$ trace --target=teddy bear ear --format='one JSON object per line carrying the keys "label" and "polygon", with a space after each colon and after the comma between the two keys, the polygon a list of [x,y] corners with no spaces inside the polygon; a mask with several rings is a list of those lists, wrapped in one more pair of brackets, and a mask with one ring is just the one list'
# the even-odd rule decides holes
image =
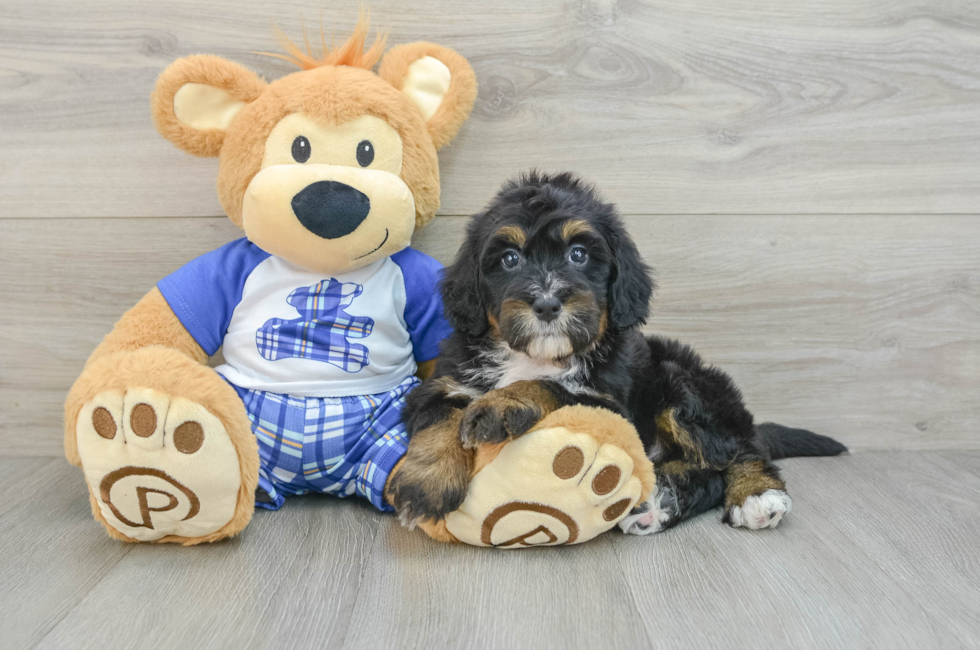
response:
{"label": "teddy bear ear", "polygon": [[161,73],[151,97],[151,108],[155,124],[160,133],[178,147],[196,156],[211,157],[219,155],[226,130],[242,108],[257,98],[267,85],[256,74],[240,65],[215,56],[195,55],[176,60]]}
{"label": "teddy bear ear", "polygon": [[476,76],[467,60],[451,49],[427,42],[418,42],[398,46],[392,49],[384,56],[378,73],[380,77],[405,94],[421,112],[436,148],[441,148],[452,140],[472,109],[477,93]]}

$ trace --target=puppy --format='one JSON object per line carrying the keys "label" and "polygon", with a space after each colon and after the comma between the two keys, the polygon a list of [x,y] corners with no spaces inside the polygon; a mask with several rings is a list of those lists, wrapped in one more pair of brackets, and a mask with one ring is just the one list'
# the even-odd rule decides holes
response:
{"label": "puppy", "polygon": [[625,415],[636,427],[659,476],[654,494],[619,524],[626,533],[649,534],[668,529],[684,519],[723,504],[726,524],[753,529],[776,527],[793,504],[772,458],[835,455],[847,450],[831,438],[767,423],[756,427],[737,387],[723,371],[706,365],[691,348],[670,339],[643,336],[639,329],[646,320],[654,286],[650,272],[613,207],[571,174],[546,175],[533,172],[506,184],[485,211],[471,218],[464,243],[442,282],[444,309],[456,332],[445,341],[433,375],[409,395],[404,415],[411,438],[404,464],[388,485],[388,497],[406,524],[437,520],[457,509],[465,498],[475,448],[520,436],[551,411],[570,404],[601,406]]}

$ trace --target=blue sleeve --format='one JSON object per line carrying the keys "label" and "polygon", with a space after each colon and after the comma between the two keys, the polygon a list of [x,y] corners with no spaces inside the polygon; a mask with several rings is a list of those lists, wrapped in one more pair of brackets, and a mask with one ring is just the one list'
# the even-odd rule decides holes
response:
{"label": "blue sleeve", "polygon": [[241,300],[245,281],[256,266],[270,256],[243,237],[195,259],[160,281],[157,286],[181,323],[209,356],[214,354],[221,345],[235,308]]}
{"label": "blue sleeve", "polygon": [[433,258],[413,249],[408,248],[392,256],[392,260],[401,268],[404,280],[407,298],[404,316],[412,342],[416,361],[421,362],[432,360],[439,355],[439,343],[453,332],[444,315],[439,285],[442,274],[442,264]]}

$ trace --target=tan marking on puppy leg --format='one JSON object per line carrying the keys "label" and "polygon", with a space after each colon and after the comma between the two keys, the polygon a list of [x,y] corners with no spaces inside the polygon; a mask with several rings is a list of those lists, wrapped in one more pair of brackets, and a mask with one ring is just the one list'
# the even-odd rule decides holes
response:
{"label": "tan marking on puppy leg", "polygon": [[785,490],[785,482],[764,473],[765,461],[757,460],[732,465],[726,471],[725,477],[726,485],[726,507],[742,505],[748,497],[761,494],[770,489]]}
{"label": "tan marking on puppy leg", "polygon": [[690,433],[676,421],[676,409],[672,408],[664,411],[659,414],[656,419],[656,423],[660,432],[664,433],[676,444],[685,450],[685,454],[693,458],[699,467],[706,468],[707,464],[704,459],[702,450],[694,441]]}
{"label": "tan marking on puppy leg", "polygon": [[445,520],[441,520],[437,522],[433,522],[421,521],[418,525],[428,536],[434,540],[445,543],[452,543],[456,544],[460,543],[458,539],[449,532]]}
{"label": "tan marking on puppy leg", "polygon": [[657,466],[657,472],[662,475],[681,475],[693,469],[697,469],[697,467],[685,461],[676,460],[661,464]]}
{"label": "tan marking on puppy leg", "polygon": [[499,389],[493,390],[470,403],[467,407],[459,432],[462,443],[466,448],[474,449],[486,444],[495,444],[523,435],[548,414],[557,409],[560,405],[553,395],[544,386],[544,382],[523,380]]}
{"label": "tan marking on puppy leg", "polygon": [[419,379],[423,381],[432,375],[435,369],[436,359],[422,362],[417,362],[417,369],[415,374]]}
{"label": "tan marking on puppy leg", "polygon": [[392,503],[390,488],[395,477],[401,469],[405,461],[404,455],[391,470],[387,478],[383,492],[383,496],[387,502]]}
{"label": "tan marking on puppy leg", "polygon": [[[446,508],[446,498],[462,500],[466,493],[473,464],[473,452],[463,448],[459,436],[459,426],[463,416],[463,410],[454,410],[448,418],[416,433],[411,439],[405,456],[394,468],[386,484],[384,497],[399,510],[405,505],[399,501],[408,493],[415,493],[421,496],[418,506],[423,510]],[[409,515],[409,519],[416,519],[421,513],[399,513]],[[410,512],[413,504],[408,504]]]}
{"label": "tan marking on puppy leg", "polygon": [[518,226],[511,225],[501,227],[496,233],[496,236],[506,240],[518,247],[523,248],[526,242],[526,232]]}
{"label": "tan marking on puppy leg", "polygon": [[479,405],[491,408],[502,414],[508,409],[521,408],[536,408],[540,413],[540,417],[544,417],[561,406],[552,393],[545,388],[541,382],[534,380],[521,380],[490,392],[486,394],[478,400]]}
{"label": "tan marking on puppy leg", "polygon": [[561,236],[566,242],[570,240],[575,236],[579,234],[591,233],[593,230],[589,223],[584,220],[571,220],[565,222],[562,226]]}

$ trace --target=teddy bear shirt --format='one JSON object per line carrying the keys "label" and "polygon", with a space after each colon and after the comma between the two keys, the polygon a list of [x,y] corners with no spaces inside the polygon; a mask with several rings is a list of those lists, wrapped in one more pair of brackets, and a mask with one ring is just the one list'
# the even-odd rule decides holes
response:
{"label": "teddy bear shirt", "polygon": [[335,397],[376,394],[390,390],[416,371],[416,363],[436,358],[440,341],[452,331],[443,314],[438,288],[441,263],[411,248],[356,270],[330,275],[309,271],[263,251],[243,237],[194,260],[159,282],[157,286],[182,324],[209,356],[222,347],[226,363],[215,369],[234,385],[246,389],[310,397]]}

